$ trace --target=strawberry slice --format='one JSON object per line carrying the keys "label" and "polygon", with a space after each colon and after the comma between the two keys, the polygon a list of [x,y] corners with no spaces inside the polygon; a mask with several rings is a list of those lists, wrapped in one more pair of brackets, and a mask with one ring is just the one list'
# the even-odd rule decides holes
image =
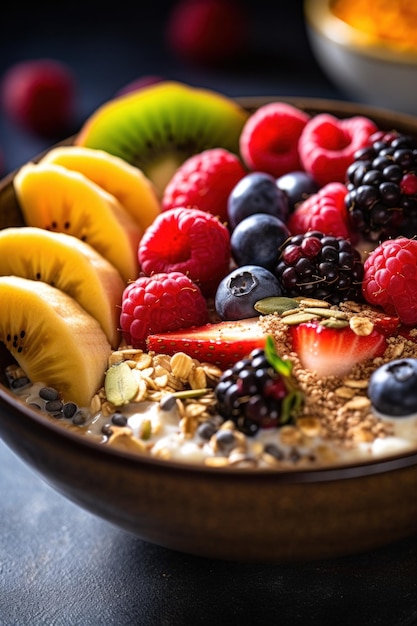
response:
{"label": "strawberry slice", "polygon": [[374,325],[375,329],[387,337],[391,336],[396,335],[400,332],[401,327],[400,318],[398,315],[391,315],[386,313],[381,309],[370,306],[366,308],[367,313],[367,317],[369,317]]}
{"label": "strawberry slice", "polygon": [[374,358],[383,354],[387,346],[386,336],[381,332],[375,329],[368,335],[364,336],[355,334],[349,327],[338,329],[326,327],[315,321],[310,321],[291,327],[292,348],[298,353],[302,366],[309,370],[314,371],[320,376],[328,376],[332,375],[342,377],[348,374],[355,364]]}
{"label": "strawberry slice", "polygon": [[254,348],[265,348],[266,335],[262,330],[258,322],[258,317],[234,321],[226,321],[215,323],[209,323],[202,326],[148,335],[147,346],[148,350],[165,354],[172,355],[178,352],[183,352],[200,361],[212,363],[223,369],[230,367],[238,360],[247,356]]}

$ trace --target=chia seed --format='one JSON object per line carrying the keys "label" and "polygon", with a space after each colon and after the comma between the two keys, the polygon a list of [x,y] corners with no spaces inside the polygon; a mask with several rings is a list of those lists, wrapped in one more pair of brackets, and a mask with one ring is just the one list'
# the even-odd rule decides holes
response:
{"label": "chia seed", "polygon": [[270,444],[270,443],[265,445],[264,449],[265,453],[280,461],[284,459],[284,454],[282,450],[277,446],[274,444]]}
{"label": "chia seed", "polygon": [[226,453],[233,449],[236,444],[236,438],[234,433],[230,430],[219,430],[214,436],[216,440],[216,444],[219,451]]}
{"label": "chia seed", "polygon": [[81,426],[81,425],[85,424],[85,423],[87,419],[86,415],[81,411],[79,411],[75,413],[75,414],[72,418],[72,423],[75,425]]}
{"label": "chia seed", "polygon": [[174,395],[170,394],[168,394],[163,397],[160,401],[159,405],[161,410],[166,411],[171,411],[174,407],[176,403],[176,399]]}
{"label": "chia seed", "polygon": [[44,400],[49,401],[53,401],[58,400],[60,396],[58,391],[55,389],[51,387],[43,387],[39,392],[39,396]]}
{"label": "chia seed", "polygon": [[73,418],[76,413],[78,409],[77,405],[73,402],[66,402],[63,406],[62,411],[65,418],[69,419]]}
{"label": "chia seed", "polygon": [[126,416],[125,416],[120,413],[114,413],[112,416],[111,421],[115,426],[119,426],[123,427],[127,425],[128,421]]}
{"label": "chia seed", "polygon": [[49,400],[45,402],[45,410],[50,413],[53,413],[62,412],[63,406],[63,404],[61,400],[57,399],[52,399],[54,400]]}
{"label": "chia seed", "polygon": [[26,377],[21,377],[12,379],[10,382],[10,387],[12,390],[16,390],[21,389],[31,384],[31,381]]}
{"label": "chia seed", "polygon": [[109,437],[113,434],[113,431],[110,424],[104,424],[101,430],[104,436]]}
{"label": "chia seed", "polygon": [[197,429],[197,433],[196,433],[198,437],[205,441],[209,441],[214,434],[215,434],[218,429],[216,425],[211,421],[206,421],[199,425]]}

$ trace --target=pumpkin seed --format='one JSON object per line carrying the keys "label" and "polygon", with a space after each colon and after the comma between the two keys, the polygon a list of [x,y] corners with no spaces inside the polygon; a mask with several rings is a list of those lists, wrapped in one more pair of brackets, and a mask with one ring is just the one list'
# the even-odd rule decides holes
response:
{"label": "pumpkin seed", "polygon": [[274,297],[268,297],[263,299],[256,302],[254,306],[255,310],[259,312],[264,315],[275,313],[281,314],[285,311],[299,307],[297,301],[291,298],[287,297],[280,297],[276,296]]}
{"label": "pumpkin seed", "polygon": [[309,313],[301,312],[301,311],[296,313],[282,317],[282,322],[289,325],[295,325],[310,321],[317,318],[317,316]]}
{"label": "pumpkin seed", "polygon": [[302,311],[303,310],[299,307],[295,308],[293,308],[282,312],[282,317],[284,317],[298,313]]}
{"label": "pumpkin seed", "polygon": [[124,361],[113,365],[107,370],[104,384],[107,400],[115,406],[121,406],[130,402],[136,395],[138,391],[138,382],[132,370],[129,366],[127,362]]}
{"label": "pumpkin seed", "polygon": [[323,326],[328,327],[326,328],[341,329],[347,327],[350,323],[346,320],[344,319],[328,318],[330,319],[325,319],[321,320],[320,324]]}
{"label": "pumpkin seed", "polygon": [[320,317],[328,318],[343,319],[347,320],[349,318],[345,312],[339,310],[335,310],[322,308],[311,307],[307,307],[303,309],[304,312],[313,314]]}
{"label": "pumpkin seed", "polygon": [[313,298],[309,298],[297,297],[296,299],[299,305],[303,307],[313,307],[322,309],[324,308],[325,309],[330,307],[330,303],[324,300],[317,299]]}

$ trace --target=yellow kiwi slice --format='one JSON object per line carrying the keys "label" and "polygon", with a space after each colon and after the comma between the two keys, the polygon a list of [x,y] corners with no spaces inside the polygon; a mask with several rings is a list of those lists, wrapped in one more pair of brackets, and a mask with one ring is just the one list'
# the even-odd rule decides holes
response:
{"label": "yellow kiwi slice", "polygon": [[120,96],[105,103],[89,116],[75,138],[75,144],[103,150],[120,157],[142,170],[147,177],[153,181],[160,193],[164,190],[165,186],[181,163],[191,155],[213,147],[223,147],[234,153],[239,153],[239,137],[248,114],[237,102],[224,95],[212,90],[193,87],[174,81],[162,81],[142,89]]}
{"label": "yellow kiwi slice", "polygon": [[48,151],[40,163],[54,163],[81,173],[117,198],[131,216],[140,226],[143,232],[150,225],[161,211],[161,206],[155,186],[144,174],[140,169],[130,164],[126,161],[105,151],[81,146],[68,145],[55,147]]}
{"label": "yellow kiwi slice", "polygon": [[89,406],[92,397],[102,385],[111,349],[105,334],[96,319],[88,313],[71,297],[57,288],[45,283],[17,276],[1,276],[0,281],[0,299],[1,305],[0,328],[0,340],[25,372],[32,382],[39,382],[55,388],[63,394],[64,400],[72,400],[80,406]]}
{"label": "yellow kiwi slice", "polygon": [[46,163],[42,164],[26,163],[14,176],[14,188],[27,226],[33,226],[56,232],[63,232],[74,236],[89,244],[116,267],[125,281],[137,278],[138,269],[137,248],[143,232],[115,197],[80,173],[72,171],[60,165]]}
{"label": "yellow kiwi slice", "polygon": [[120,340],[119,321],[121,300],[125,284],[118,271],[112,264],[88,244],[71,235],[49,231],[35,227],[10,228],[0,230],[0,275],[14,275],[34,280],[40,280],[60,289],[72,297],[99,322],[113,348],[118,348]]}

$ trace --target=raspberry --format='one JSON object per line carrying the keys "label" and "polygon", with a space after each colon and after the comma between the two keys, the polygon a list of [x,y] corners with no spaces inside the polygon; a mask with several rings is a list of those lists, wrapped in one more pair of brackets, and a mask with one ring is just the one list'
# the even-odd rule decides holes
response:
{"label": "raspberry", "polygon": [[417,240],[400,237],[394,240],[386,240],[371,252],[364,264],[364,275],[362,291],[365,300],[371,304],[380,306],[388,315],[398,315],[402,323],[409,325],[417,325]]}
{"label": "raspberry", "polygon": [[179,0],[174,6],[172,13],[168,17],[165,34],[167,46],[176,56],[194,64],[198,64],[213,67],[236,58],[244,51],[248,43],[249,25],[247,12],[242,4],[236,0]]}
{"label": "raspberry", "polygon": [[127,285],[123,293],[120,320],[121,327],[125,341],[134,347],[144,349],[146,345],[146,337],[150,334],[205,324],[208,320],[208,313],[206,301],[197,285],[181,272],[171,272],[155,274],[150,277],[142,276]]}
{"label": "raspberry", "polygon": [[316,193],[310,196],[297,206],[287,221],[287,226],[292,234],[301,234],[311,230],[318,230],[327,235],[352,239],[349,227],[349,215],[345,205],[345,197],[347,193],[347,189],[343,183],[336,182],[329,183],[323,187]]}
{"label": "raspberry", "polygon": [[240,140],[240,151],[245,164],[251,169],[268,173],[277,178],[287,173],[302,169],[298,151],[298,140],[310,116],[296,107],[283,102],[273,102],[262,106],[250,116],[242,130]]}
{"label": "raspberry", "polygon": [[161,212],[146,230],[139,244],[138,253],[139,262],[143,272],[149,276],[154,273],[178,271],[187,275],[192,281],[196,282],[205,296],[212,295],[221,279],[229,272],[230,256],[230,235],[227,227],[222,224],[217,217],[198,209],[184,208],[174,208]]}
{"label": "raspberry", "polygon": [[353,227],[367,240],[376,242],[401,235],[411,237],[417,234],[417,143],[410,137],[393,132],[387,133],[378,132],[370,138],[368,146],[356,152],[354,161],[347,170],[347,190],[346,204]]}
{"label": "raspberry", "polygon": [[348,240],[338,237],[325,235],[319,231],[310,231],[304,234],[295,235],[289,238],[281,249],[281,253],[275,273],[281,284],[284,295],[291,297],[296,297],[300,296],[325,300],[334,305],[347,300],[361,301],[361,283],[363,275],[363,264],[359,253]]}
{"label": "raspberry", "polygon": [[345,182],[346,170],[353,161],[355,152],[369,143],[369,137],[378,130],[374,122],[363,116],[356,116],[344,119],[339,119],[327,113],[321,113],[311,118],[304,128],[299,140],[298,148],[302,165],[305,170],[312,175],[320,187],[330,182]]}
{"label": "raspberry", "polygon": [[179,167],[165,189],[162,198],[162,211],[177,207],[194,207],[218,216],[221,221],[227,221],[227,203],[229,194],[240,179],[244,177],[247,172],[238,156],[222,148],[212,148],[192,156]]}

